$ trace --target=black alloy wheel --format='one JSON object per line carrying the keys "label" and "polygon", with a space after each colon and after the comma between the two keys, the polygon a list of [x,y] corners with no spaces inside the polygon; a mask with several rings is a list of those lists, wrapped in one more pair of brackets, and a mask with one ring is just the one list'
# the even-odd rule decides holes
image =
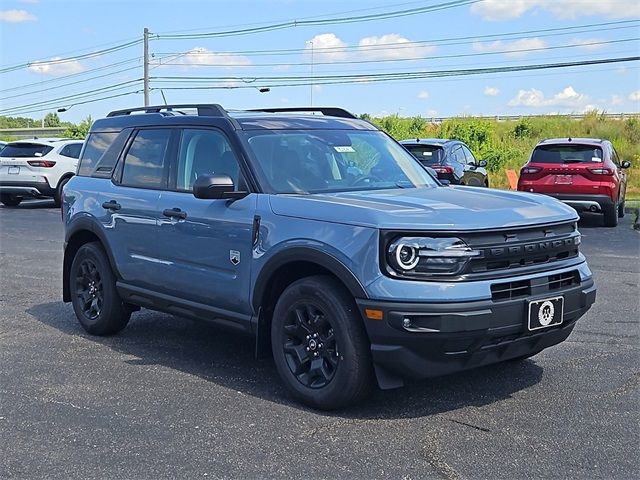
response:
{"label": "black alloy wheel", "polygon": [[91,320],[95,320],[100,314],[102,310],[104,299],[104,291],[101,277],[97,267],[91,259],[84,259],[80,264],[77,272],[76,281],[77,289],[75,293],[80,300],[81,310],[86,317]]}
{"label": "black alloy wheel", "polygon": [[302,302],[290,310],[283,327],[282,346],[287,364],[292,373],[302,385],[311,388],[321,388],[326,386],[334,377],[340,361],[336,340],[331,322],[327,315],[319,306],[306,302]]}

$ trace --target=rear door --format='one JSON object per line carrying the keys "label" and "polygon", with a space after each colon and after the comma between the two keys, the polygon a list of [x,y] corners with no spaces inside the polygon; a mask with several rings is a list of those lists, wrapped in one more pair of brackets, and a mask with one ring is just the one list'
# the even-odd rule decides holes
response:
{"label": "rear door", "polygon": [[604,153],[601,147],[597,145],[581,144],[566,144],[539,145],[535,148],[528,166],[540,169],[535,173],[528,176],[528,180],[534,181],[533,190],[538,193],[577,194],[598,194],[602,179],[602,175],[595,173],[604,167]]}
{"label": "rear door", "polygon": [[102,193],[100,200],[104,215],[101,220],[123,281],[130,284],[156,289],[160,287],[165,264],[157,255],[158,243],[157,233],[158,203],[160,192],[167,189],[168,161],[174,147],[172,130],[167,128],[139,129],[133,133],[113,172],[111,186]]}
{"label": "rear door", "polygon": [[43,183],[43,178],[40,172],[49,170],[54,167],[56,162],[45,157],[53,150],[53,146],[45,144],[32,142],[17,142],[8,144],[0,152],[0,182],[7,182],[36,183]]}

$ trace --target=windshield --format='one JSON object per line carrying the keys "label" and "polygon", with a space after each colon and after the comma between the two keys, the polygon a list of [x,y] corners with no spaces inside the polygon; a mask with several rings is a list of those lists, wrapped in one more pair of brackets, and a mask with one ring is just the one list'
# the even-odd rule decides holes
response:
{"label": "windshield", "polygon": [[380,131],[343,130],[262,130],[245,132],[245,139],[271,189],[277,193],[313,193],[400,188],[435,187],[436,183],[423,167],[403,148]]}
{"label": "windshield", "polygon": [[25,157],[40,157],[45,155],[51,151],[53,147],[45,145],[33,143],[10,143],[0,150],[0,157],[12,157],[16,158]]}
{"label": "windshield", "polygon": [[413,156],[417,158],[423,165],[435,165],[440,164],[444,156],[444,152],[443,148],[439,146],[425,145],[405,145],[405,148],[407,148]]}
{"label": "windshield", "polygon": [[531,160],[532,163],[549,163],[564,164],[562,163],[602,162],[603,156],[603,152],[601,148],[587,145],[551,145],[549,146],[541,146],[534,149]]}

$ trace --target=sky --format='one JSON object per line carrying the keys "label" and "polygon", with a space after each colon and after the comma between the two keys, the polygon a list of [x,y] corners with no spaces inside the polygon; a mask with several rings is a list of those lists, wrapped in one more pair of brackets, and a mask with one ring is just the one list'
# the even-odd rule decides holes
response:
{"label": "sky", "polygon": [[595,109],[612,113],[640,112],[640,60],[529,70],[520,67],[621,59],[640,56],[640,0],[431,0],[427,1],[333,0],[3,0],[0,6],[0,115],[39,118],[62,107],[61,120],[78,122],[87,117],[100,118],[112,110],[143,105],[143,28],[150,29],[150,103],[219,103],[228,109],[305,106],[339,106],[358,114],[439,117],[466,115],[523,115],[553,113],[581,113]]}

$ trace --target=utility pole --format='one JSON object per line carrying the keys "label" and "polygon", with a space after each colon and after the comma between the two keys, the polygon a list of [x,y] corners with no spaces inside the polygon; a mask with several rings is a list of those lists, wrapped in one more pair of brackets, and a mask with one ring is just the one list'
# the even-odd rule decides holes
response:
{"label": "utility pole", "polygon": [[310,45],[311,49],[311,67],[310,65],[311,73],[310,98],[310,105],[312,108],[313,104],[313,100],[314,78],[314,45],[313,41],[307,41],[306,43]]}
{"label": "utility pole", "polygon": [[144,28],[143,39],[144,50],[143,57],[143,80],[144,102],[144,107],[149,106],[149,47],[149,31],[147,27]]}

